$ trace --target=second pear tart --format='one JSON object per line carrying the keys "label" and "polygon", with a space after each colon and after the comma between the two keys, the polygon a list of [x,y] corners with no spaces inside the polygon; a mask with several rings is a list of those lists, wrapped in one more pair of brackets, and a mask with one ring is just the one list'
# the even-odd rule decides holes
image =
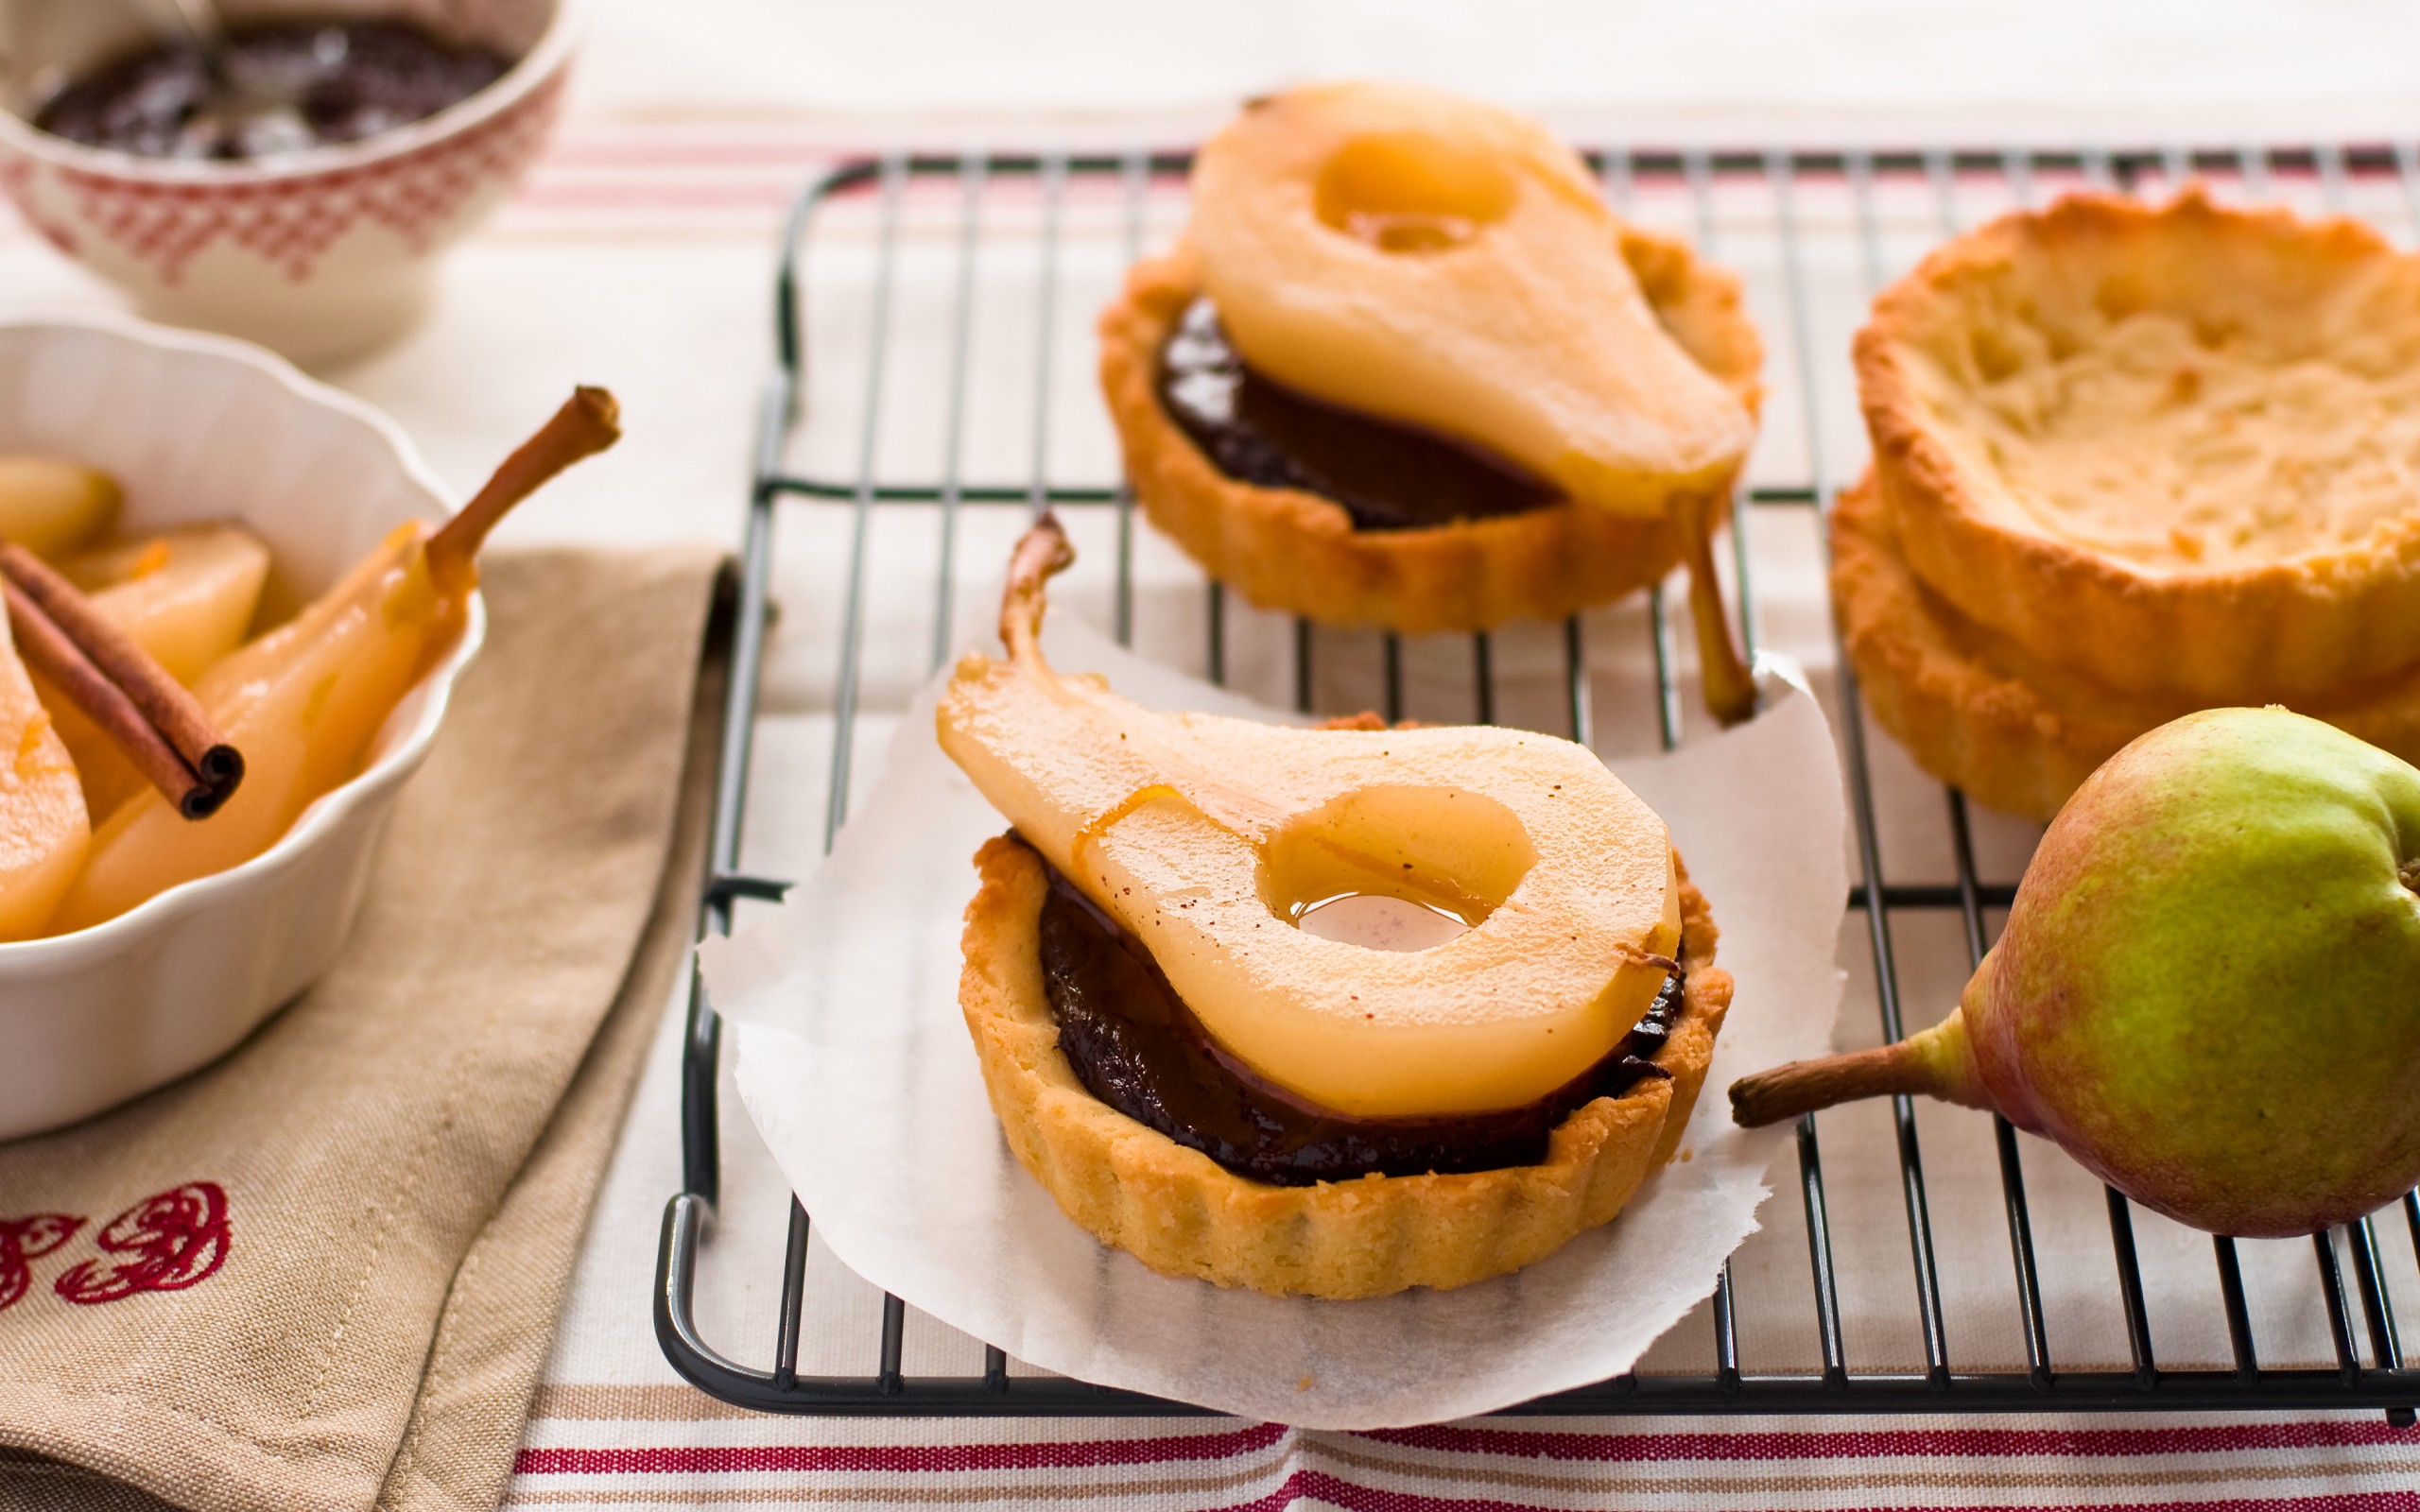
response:
{"label": "second pear tart", "polygon": [[2194,188],[2160,207],[2092,193],[2003,218],[1942,247],[1879,298],[1855,349],[1861,399],[1873,438],[1879,492],[1908,568],[1933,592],[2029,656],[2129,696],[2200,704],[2346,698],[2420,661],[2420,262],[2351,219],[2306,220],[2286,210],[2225,208]]}

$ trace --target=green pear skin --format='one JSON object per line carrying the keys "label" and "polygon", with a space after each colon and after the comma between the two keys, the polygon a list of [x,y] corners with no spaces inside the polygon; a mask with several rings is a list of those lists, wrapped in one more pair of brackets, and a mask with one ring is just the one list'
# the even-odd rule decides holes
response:
{"label": "green pear skin", "polygon": [[2304,1234],[2389,1203],[2420,1179],[2420,898],[2411,885],[2420,850],[2420,770],[2328,725],[2277,709],[2231,709],[2190,714],[2135,740],[2095,773],[2053,819],[2024,879],[2004,934],[1963,996],[1961,1012],[1978,1077],[2011,1122],[2051,1137],[2121,1192],[2191,1226],[2241,1237]]}
{"label": "green pear skin", "polygon": [[1898,1044],[1747,1077],[1732,1091],[1741,1122],[1761,1123],[1855,1096],[1918,1091],[1998,1109],[2016,1125],[2052,1139],[2121,1193],[2196,1228],[2248,1238],[2307,1234],[2382,1207],[2420,1180],[2420,769],[2321,722],[2273,708],[2205,711],[2165,725],[2127,746],[2083,783],[2049,826],[2019,887],[2005,931],[1946,1021]]}

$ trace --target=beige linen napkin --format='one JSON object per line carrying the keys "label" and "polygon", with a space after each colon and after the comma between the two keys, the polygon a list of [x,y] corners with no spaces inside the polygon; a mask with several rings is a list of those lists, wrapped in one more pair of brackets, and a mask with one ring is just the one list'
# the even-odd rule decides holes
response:
{"label": "beige linen napkin", "polygon": [[221,1064],[74,1129],[0,1147],[0,1506],[235,1509],[492,1507],[502,1489],[591,1202],[653,1023],[666,1003],[695,921],[720,675],[701,670],[717,560],[702,549],[637,555],[581,552],[499,554],[487,572],[490,644],[458,688],[439,746],[401,799],[353,938],[332,972]]}

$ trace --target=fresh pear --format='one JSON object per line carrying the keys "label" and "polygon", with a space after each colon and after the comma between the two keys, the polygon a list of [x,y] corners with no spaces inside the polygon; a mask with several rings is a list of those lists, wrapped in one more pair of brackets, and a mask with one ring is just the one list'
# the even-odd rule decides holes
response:
{"label": "fresh pear", "polygon": [[[1074,559],[1057,523],[1046,515],[1016,547],[999,624],[1008,660],[971,655],[959,662],[936,712],[940,744],[1034,849],[1141,942],[1211,1036],[1257,1073],[1322,1107],[1358,1117],[1443,1114],[1517,1107],[1557,1089],[1600,1059],[1641,1016],[1666,977],[1679,938],[1678,885],[1664,824],[1582,746],[1535,733],[1493,728],[1311,730],[1207,714],[1156,713],[1113,695],[1098,678],[1061,678],[1037,644],[1046,579]],[[1449,912],[1472,927],[1437,945],[1403,952],[1328,938],[1295,923],[1312,906],[1354,894],[1403,898]]]}
{"label": "fresh pear", "polygon": [[2050,824],[2019,887],[2005,931],[1945,1021],[1893,1046],[1771,1070],[1735,1083],[1730,1095],[1741,1124],[1766,1124],[1855,1097],[1906,1091],[1998,1110],[2015,1125],[2053,1139],[2115,1188],[2178,1221],[2218,1233],[2254,1238],[2307,1233],[2365,1214],[2420,1182],[2420,770],[2328,725],[2273,707],[2191,713],[2135,739],[2088,779]]}

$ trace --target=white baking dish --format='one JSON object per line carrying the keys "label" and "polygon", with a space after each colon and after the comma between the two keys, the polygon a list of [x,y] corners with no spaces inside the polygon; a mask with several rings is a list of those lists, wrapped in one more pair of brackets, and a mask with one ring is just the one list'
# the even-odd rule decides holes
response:
{"label": "white baking dish", "polygon": [[[477,651],[484,610],[475,595],[462,641],[397,710],[377,737],[365,771],[313,805],[268,851],[230,870],[171,888],[109,923],[57,937],[0,946],[0,1140],[45,1130],[93,1114],[199,1068],[223,1054],[332,965],[358,909],[378,839],[405,782],[431,748],[455,679]],[[238,518],[273,548],[270,602],[291,609],[330,584],[402,523],[444,518],[454,505],[397,425],[365,404],[304,377],[280,359],[237,342],[152,327],[128,318],[0,319],[0,450],[61,454],[107,470],[125,485],[127,528]]]}

